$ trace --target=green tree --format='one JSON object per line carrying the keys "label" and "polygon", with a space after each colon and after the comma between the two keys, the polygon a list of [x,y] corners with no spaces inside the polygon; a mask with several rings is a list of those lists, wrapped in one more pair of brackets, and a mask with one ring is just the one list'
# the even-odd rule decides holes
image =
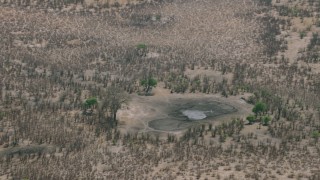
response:
{"label": "green tree", "polygon": [[267,105],[265,103],[261,102],[257,102],[253,109],[252,108],[252,112],[254,112],[256,116],[260,115],[262,113],[267,111]]}
{"label": "green tree", "polygon": [[249,117],[248,115],[246,119],[250,122],[249,123],[250,125],[254,123],[256,118],[255,117],[254,115],[249,115]]}
{"label": "green tree", "polygon": [[264,116],[262,119],[262,124],[265,126],[269,125],[269,123],[271,119],[271,117],[269,116]]}
{"label": "green tree", "polygon": [[144,85],[144,90],[146,94],[148,94],[152,88],[152,87],[156,87],[157,83],[157,80],[151,77],[150,78],[142,80],[141,81],[140,83],[143,87]]}
{"label": "green tree", "polygon": [[95,97],[90,97],[92,98],[88,98],[84,103],[84,105],[86,108],[90,108],[98,103],[97,98]]}
{"label": "green tree", "polygon": [[96,97],[92,97],[87,99],[86,99],[84,103],[84,107],[83,112],[84,115],[92,115],[93,111],[93,107],[97,104],[98,104],[97,98]]}

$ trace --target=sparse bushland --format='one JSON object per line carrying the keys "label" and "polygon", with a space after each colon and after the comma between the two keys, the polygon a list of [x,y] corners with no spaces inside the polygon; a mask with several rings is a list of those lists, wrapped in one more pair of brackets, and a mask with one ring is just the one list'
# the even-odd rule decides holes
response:
{"label": "sparse bushland", "polygon": [[[320,125],[320,99],[318,18],[315,14],[320,6],[318,1],[297,1],[287,2],[280,0],[272,5],[272,1],[238,0],[234,2],[221,0],[181,1],[154,1],[116,9],[121,4],[100,4],[86,5],[84,1],[14,1],[2,0],[0,5],[0,179],[162,179],[231,178],[246,179],[295,178],[316,179],[320,161],[319,129]],[[162,84],[173,93],[187,93],[222,94],[227,97],[249,93],[253,94],[246,101],[256,106],[254,111],[264,126],[260,126],[255,116],[247,114],[252,125],[244,127],[244,118],[235,118],[217,125],[200,124],[187,130],[180,136],[158,132],[143,133],[135,132],[121,133],[118,127],[127,125],[118,119],[117,112],[130,102],[130,95],[139,92],[142,79],[146,88]],[[297,44],[292,45],[296,40],[299,44],[308,43],[291,58]],[[89,108],[91,113],[82,113]]]}

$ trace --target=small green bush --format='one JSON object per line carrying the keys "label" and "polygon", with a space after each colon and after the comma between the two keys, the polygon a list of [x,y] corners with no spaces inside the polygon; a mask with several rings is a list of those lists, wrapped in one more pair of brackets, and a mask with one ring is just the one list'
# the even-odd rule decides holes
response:
{"label": "small green bush", "polygon": [[249,124],[253,124],[255,121],[255,116],[253,115],[249,115],[249,117],[248,115],[246,119],[249,121]]}
{"label": "small green bush", "polygon": [[142,43],[137,45],[137,49],[146,49],[147,47],[147,45]]}
{"label": "small green bush", "polygon": [[271,122],[271,117],[269,116],[264,116],[262,119],[262,124],[265,126],[269,125],[270,120]]}
{"label": "small green bush", "polygon": [[88,98],[84,103],[85,107],[87,108],[91,107],[96,104],[98,103],[97,100],[97,98],[95,97],[90,97],[92,98]]}

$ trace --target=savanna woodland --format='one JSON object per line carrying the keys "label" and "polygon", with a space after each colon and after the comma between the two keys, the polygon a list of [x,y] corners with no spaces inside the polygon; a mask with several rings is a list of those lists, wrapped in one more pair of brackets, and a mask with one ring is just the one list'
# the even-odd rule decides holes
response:
{"label": "savanna woodland", "polygon": [[0,179],[28,180],[87,179],[125,180],[130,179],[247,179],[320,179],[320,0],[0,0]]}

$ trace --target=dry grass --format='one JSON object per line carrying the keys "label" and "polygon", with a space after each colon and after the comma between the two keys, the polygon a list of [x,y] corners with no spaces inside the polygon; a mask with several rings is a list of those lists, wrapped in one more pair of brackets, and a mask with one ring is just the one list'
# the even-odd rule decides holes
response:
{"label": "dry grass", "polygon": [[[313,33],[320,31],[317,25],[318,17],[309,12],[316,12],[318,4],[305,1],[282,1],[272,4],[284,7],[272,8],[258,3],[262,1],[241,0],[233,1],[219,0],[153,1],[148,3],[140,2],[133,6],[114,7],[110,1],[110,7],[100,1],[92,4],[78,1],[77,7],[71,3],[36,1],[2,1],[0,16],[0,179],[212,179],[285,179],[289,178],[314,179],[319,178],[319,140],[316,135],[319,130],[319,106],[320,96],[319,61],[311,58],[318,50],[318,43],[307,49]],[[193,127],[176,135],[163,132],[150,133],[143,115],[136,109],[151,108],[157,105],[155,99],[165,102],[169,99],[191,97],[221,97],[220,92],[227,102],[237,102],[241,113],[233,118],[228,116],[211,127],[207,124]],[[141,89],[138,81],[151,75],[159,80],[154,97],[138,97],[134,94],[129,109],[131,116],[124,115],[129,112],[123,108],[118,114],[121,121],[112,120],[112,87],[118,88],[115,93],[138,93]],[[245,125],[245,117],[252,106],[238,104],[240,96],[252,103],[262,101],[268,104],[268,113],[273,119],[267,127],[260,124]],[[88,97],[97,97],[98,105],[92,107],[92,115],[82,113],[85,109],[83,103]],[[307,31],[306,37],[300,38],[300,31]],[[145,44],[147,48],[140,50],[138,44]],[[128,3],[122,0],[119,5]],[[140,107],[132,107],[136,103]]]}

